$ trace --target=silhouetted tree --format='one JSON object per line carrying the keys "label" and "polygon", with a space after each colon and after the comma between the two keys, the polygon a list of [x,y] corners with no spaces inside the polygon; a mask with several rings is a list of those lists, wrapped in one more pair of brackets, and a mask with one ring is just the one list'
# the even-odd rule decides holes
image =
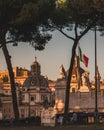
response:
{"label": "silhouetted tree", "polygon": [[[7,64],[10,77],[12,94],[13,101],[13,105],[15,117],[18,120],[19,116],[17,104],[15,85],[13,72],[12,70],[11,57],[8,52],[6,44],[13,42],[13,45],[17,45],[17,43],[21,41],[26,42],[30,42],[31,44],[35,49],[42,50],[44,49],[46,44],[51,38],[50,31],[58,30],[60,32],[65,36],[70,39],[73,40],[72,55],[70,63],[69,72],[67,79],[66,93],[65,106],[65,112],[64,110],[65,115],[67,115],[69,106],[69,97],[71,77],[73,68],[75,54],[76,52],[76,48],[80,39],[90,30],[96,27],[97,26],[100,31],[103,31],[104,11],[104,1],[100,0],[100,2],[97,0],[63,0],[66,2],[59,3],[55,0],[34,0],[36,1],[30,0],[11,0],[0,0],[0,45],[3,51],[6,61]],[[69,30],[70,31],[74,30],[74,36],[69,34]],[[9,39],[7,42],[6,38],[6,33],[8,37],[9,34]]]}
{"label": "silhouetted tree", "polygon": [[[45,49],[44,48],[46,43],[50,40],[51,36],[50,34],[44,33],[43,34],[42,28],[43,30],[42,22],[46,24],[44,19],[41,19],[42,12],[41,11],[43,1],[41,0],[4,0],[0,0],[0,48],[2,49],[6,62],[9,74],[11,86],[12,98],[14,113],[15,119],[18,120],[19,118],[18,104],[17,103],[16,90],[14,78],[14,74],[12,68],[11,60],[11,56],[10,56],[7,48],[7,44],[11,43],[14,45],[12,46],[17,46],[19,42],[31,42],[29,43],[33,45],[33,43],[35,43],[34,45],[35,48],[39,50]],[[47,2],[49,3],[45,4],[44,8],[46,8],[49,10],[47,11],[52,10],[52,2],[50,6],[49,4],[51,3]],[[45,13],[45,18],[48,17],[48,11],[47,16]],[[39,43],[39,45],[37,44],[36,43]]]}
{"label": "silhouetted tree", "polygon": [[[69,111],[69,103],[70,89],[70,85],[72,73],[73,68],[74,60],[76,53],[76,49],[79,42],[81,38],[85,36],[86,33],[88,33],[88,31],[97,27],[97,29],[103,33],[104,31],[104,2],[103,0],[97,1],[99,0],[67,0],[63,2],[60,2],[60,0],[58,4],[58,0],[53,0],[53,1],[55,5],[55,9],[54,7],[51,13],[51,14],[48,19],[48,27],[50,27],[50,30],[57,30],[63,34],[66,37],[72,40],[73,42],[71,59],[69,69],[69,73],[68,73],[66,89],[65,105],[65,109],[64,113],[66,116]],[[70,32],[72,31],[72,36]],[[74,35],[73,37],[73,33],[74,31]],[[44,18],[44,15],[43,16]]]}

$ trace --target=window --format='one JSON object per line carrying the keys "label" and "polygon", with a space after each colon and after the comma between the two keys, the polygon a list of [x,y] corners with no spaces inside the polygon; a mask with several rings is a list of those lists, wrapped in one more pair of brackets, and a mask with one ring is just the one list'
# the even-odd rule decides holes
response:
{"label": "window", "polygon": [[36,99],[36,95],[32,95],[30,98],[31,101],[35,101]]}
{"label": "window", "polygon": [[72,80],[76,80],[76,75],[74,74],[73,73]]}
{"label": "window", "polygon": [[34,97],[31,97],[31,101],[34,101]]}
{"label": "window", "polygon": [[7,89],[5,92],[6,93],[8,93]]}

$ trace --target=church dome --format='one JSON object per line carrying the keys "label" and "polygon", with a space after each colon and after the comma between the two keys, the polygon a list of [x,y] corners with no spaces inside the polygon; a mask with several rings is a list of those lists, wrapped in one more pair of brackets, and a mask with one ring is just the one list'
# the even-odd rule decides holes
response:
{"label": "church dome", "polygon": [[41,87],[48,87],[48,81],[44,76],[38,75],[31,75],[25,80],[24,85],[26,87],[32,86]]}
{"label": "church dome", "polygon": [[48,81],[46,77],[45,79],[45,77],[41,75],[41,67],[39,63],[38,64],[37,60],[35,56],[35,61],[32,63],[31,68],[30,74],[24,82],[24,85],[22,86],[27,87],[33,86],[38,87],[48,87]]}

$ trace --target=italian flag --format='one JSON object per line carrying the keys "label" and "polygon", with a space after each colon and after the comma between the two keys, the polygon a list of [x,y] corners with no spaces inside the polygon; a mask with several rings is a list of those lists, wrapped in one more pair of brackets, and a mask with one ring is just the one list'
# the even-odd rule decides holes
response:
{"label": "italian flag", "polygon": [[87,67],[88,67],[89,58],[84,54],[82,52],[81,48],[79,46],[79,56],[81,63],[82,61],[86,68]]}

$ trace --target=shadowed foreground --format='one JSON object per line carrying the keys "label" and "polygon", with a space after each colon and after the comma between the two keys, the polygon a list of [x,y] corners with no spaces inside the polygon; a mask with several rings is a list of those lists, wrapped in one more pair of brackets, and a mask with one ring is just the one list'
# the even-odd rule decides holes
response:
{"label": "shadowed foreground", "polygon": [[104,130],[104,125],[100,124],[96,125],[77,125],[63,126],[49,127],[34,126],[16,126],[4,127],[0,127],[0,130],[31,130],[29,129],[34,130],[47,130],[45,129],[52,130]]}

